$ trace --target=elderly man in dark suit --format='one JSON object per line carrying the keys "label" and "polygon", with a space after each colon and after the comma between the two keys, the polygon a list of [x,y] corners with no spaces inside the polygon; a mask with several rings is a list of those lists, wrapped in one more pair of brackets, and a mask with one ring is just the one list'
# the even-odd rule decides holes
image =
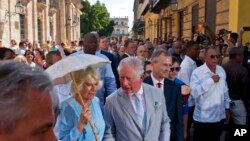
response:
{"label": "elderly man in dark suit", "polygon": [[159,49],[155,51],[152,55],[151,60],[152,67],[152,71],[151,75],[145,78],[144,82],[154,86],[160,89],[164,92],[164,94],[166,101],[168,115],[171,121],[170,126],[171,132],[170,141],[183,141],[183,127],[182,112],[181,99],[182,101],[181,94],[181,86],[168,79],[167,80],[168,73],[169,75],[170,68],[172,65],[172,57],[164,50]]}

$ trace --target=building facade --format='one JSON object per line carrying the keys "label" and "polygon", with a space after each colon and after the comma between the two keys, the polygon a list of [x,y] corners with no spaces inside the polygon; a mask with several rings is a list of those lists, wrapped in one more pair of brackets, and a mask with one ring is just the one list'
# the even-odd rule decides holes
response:
{"label": "building facade", "polygon": [[124,18],[119,17],[115,17],[110,19],[113,20],[115,24],[114,27],[114,31],[112,32],[112,36],[118,37],[122,36],[126,35],[124,36],[129,36],[129,33],[128,28],[129,30],[128,21],[129,23],[128,17],[122,17]]}
{"label": "building facade", "polygon": [[[68,43],[71,41],[78,40],[80,39],[80,20],[81,10],[82,6],[80,0],[0,0],[0,38],[5,46],[9,46],[10,40],[14,39],[18,42],[26,40],[30,42],[36,41],[42,45],[47,41],[52,41]],[[16,8],[20,3],[22,7],[22,12],[17,12]]]}
{"label": "building facade", "polygon": [[[249,16],[250,10],[250,4],[248,0],[137,0],[139,3],[136,20],[144,18],[144,39],[150,38],[150,40],[160,37],[167,42],[169,35],[186,39],[191,39],[194,33],[197,33],[199,21],[203,21],[216,33],[223,28],[233,32],[239,32],[241,26],[250,26],[250,20]],[[243,38],[243,42],[249,41],[250,37],[250,33],[246,32]],[[172,7],[171,3],[175,3],[175,8]],[[205,33],[205,31],[202,32]]]}

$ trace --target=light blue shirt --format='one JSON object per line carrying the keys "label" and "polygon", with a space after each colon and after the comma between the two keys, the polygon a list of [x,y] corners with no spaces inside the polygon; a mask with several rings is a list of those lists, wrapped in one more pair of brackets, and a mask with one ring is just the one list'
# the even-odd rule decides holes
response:
{"label": "light blue shirt", "polygon": [[[79,121],[82,110],[82,108],[74,98],[72,97],[62,102],[61,106],[60,115],[59,113],[56,129],[55,129],[58,134],[58,139],[62,141],[95,141],[94,133],[93,132],[89,124],[87,124],[82,132],[79,132],[76,126]],[[103,139],[104,132],[105,128],[105,124],[102,113],[100,107],[99,99],[96,96],[91,102],[90,110],[92,118],[92,120],[94,124],[100,141]]]}
{"label": "light blue shirt", "polygon": [[[226,117],[225,113],[225,109],[228,109],[230,100],[228,93],[228,89],[226,81],[226,74],[224,70],[221,66],[216,65],[216,74],[210,71],[205,62],[205,64],[199,67],[193,71],[190,82],[191,92],[191,94],[194,99],[195,104],[195,108],[193,117],[196,121],[200,122],[211,123],[218,122]],[[211,77],[214,75],[219,75],[220,79],[219,78],[219,82],[215,83]]]}

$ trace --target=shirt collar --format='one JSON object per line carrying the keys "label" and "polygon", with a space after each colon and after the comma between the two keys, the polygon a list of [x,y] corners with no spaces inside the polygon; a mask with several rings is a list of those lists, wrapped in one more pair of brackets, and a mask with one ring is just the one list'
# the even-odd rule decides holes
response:
{"label": "shirt collar", "polygon": [[184,60],[186,57],[186,60],[192,64],[195,64],[195,61],[188,56],[186,54]]}
{"label": "shirt collar", "polygon": [[[204,73],[209,73],[216,74],[214,73],[209,69],[209,68],[205,62],[203,66],[204,70]],[[217,68],[218,68],[216,64],[216,73],[218,72]]]}
{"label": "shirt collar", "polygon": [[129,96],[133,96],[133,94],[143,95],[143,86],[141,85],[140,89],[138,89],[140,90],[134,93],[130,93]]}
{"label": "shirt collar", "polygon": [[158,84],[157,83],[161,82],[159,83],[164,84],[164,79],[163,79],[159,81],[153,76],[153,73],[151,73],[151,76],[154,86]]}

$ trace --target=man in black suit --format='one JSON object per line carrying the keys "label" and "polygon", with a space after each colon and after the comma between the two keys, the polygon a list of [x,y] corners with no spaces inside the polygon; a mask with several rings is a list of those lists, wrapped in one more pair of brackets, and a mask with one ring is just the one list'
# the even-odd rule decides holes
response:
{"label": "man in black suit", "polygon": [[168,116],[169,116],[171,120],[170,127],[171,130],[170,141],[183,141],[183,127],[182,112],[181,99],[182,101],[181,94],[181,86],[168,79],[167,80],[168,73],[169,75],[170,68],[172,65],[172,59],[170,55],[164,50],[156,50],[152,55],[151,61],[152,67],[152,71],[151,75],[145,78],[144,82],[159,88],[163,90],[165,96],[167,108]]}
{"label": "man in black suit", "polygon": [[124,49],[125,47],[125,52],[123,56],[121,56],[121,61],[123,59],[131,56],[135,56],[135,46],[133,41],[132,40],[128,40],[125,42]]}
{"label": "man in black suit", "polygon": [[107,37],[103,36],[101,37],[100,38],[99,45],[100,51],[101,49],[100,53],[108,57],[111,62],[112,72],[113,70],[114,75],[116,80],[117,88],[120,88],[119,76],[118,73],[117,68],[120,61],[118,57],[118,56],[115,55],[109,52],[109,45]]}

